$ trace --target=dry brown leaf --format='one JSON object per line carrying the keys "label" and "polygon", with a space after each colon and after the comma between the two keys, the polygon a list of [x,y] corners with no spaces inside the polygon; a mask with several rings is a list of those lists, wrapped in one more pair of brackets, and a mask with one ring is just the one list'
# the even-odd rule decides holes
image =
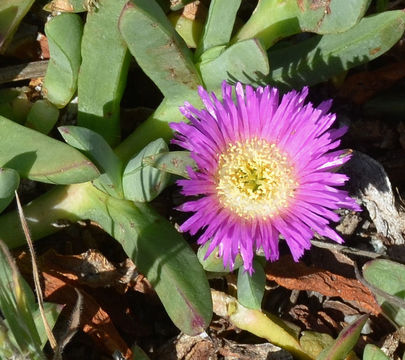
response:
{"label": "dry brown leaf", "polygon": [[373,314],[377,315],[382,311],[370,291],[356,279],[348,278],[323,269],[307,266],[301,262],[295,263],[290,256],[286,256],[274,263],[270,263],[266,268],[266,276],[268,280],[271,280],[286,288],[293,290],[302,290],[315,291],[326,296],[333,297],[340,297],[345,300],[357,302],[362,309]]}
{"label": "dry brown leaf", "polygon": [[[132,353],[130,349],[121,337],[112,322],[109,316],[89,294],[82,290],[79,290],[83,298],[83,305],[81,322],[83,331],[89,334],[101,349],[110,354],[112,354],[115,350],[119,350],[128,360]],[[77,297],[75,287],[69,284],[57,277],[45,272],[41,272],[44,282],[44,293],[46,301],[62,304],[66,304],[73,307]]]}
{"label": "dry brown leaf", "polygon": [[[77,276],[67,273],[62,274],[51,267],[47,266],[46,259],[43,254],[40,258],[42,283],[44,298],[46,301],[59,304],[65,304],[72,310],[77,302],[77,295],[76,291],[79,291],[83,298],[80,323],[83,331],[91,336],[96,344],[106,353],[111,355],[115,350],[119,350],[128,359],[132,357],[132,352],[120,335],[112,322],[108,313],[102,309],[96,300],[88,293],[84,290],[80,288],[80,284],[77,281]],[[18,265],[23,275],[27,276],[30,282],[30,268],[28,256],[23,252],[18,258]],[[70,257],[72,261],[75,258]],[[51,260],[50,264],[54,264]]]}

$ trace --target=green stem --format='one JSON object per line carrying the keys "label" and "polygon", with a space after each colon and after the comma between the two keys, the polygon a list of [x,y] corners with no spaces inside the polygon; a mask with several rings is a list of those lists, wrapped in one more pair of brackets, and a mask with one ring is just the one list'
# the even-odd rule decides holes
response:
{"label": "green stem", "polygon": [[128,161],[133,155],[137,153],[141,150],[149,143],[154,140],[158,138],[162,138],[167,142],[173,137],[173,133],[169,126],[168,121],[163,121],[154,116],[155,112],[133,132],[123,141],[114,149],[116,155],[124,161]]}
{"label": "green stem", "polygon": [[[84,190],[83,184],[67,186],[59,186],[39,197],[24,207],[24,211],[31,234],[33,240],[38,239],[56,232],[62,227],[59,223],[61,219],[74,222],[80,219],[77,211],[80,207],[84,199],[83,189]],[[0,218],[0,238],[11,248],[13,248],[24,245],[26,242],[17,212],[13,211],[2,215]]]}
{"label": "green stem", "polygon": [[269,314],[268,315],[258,310],[249,309],[240,304],[235,298],[219,291],[211,290],[211,294],[213,299],[214,311],[217,315],[226,318],[239,329],[245,330],[259,337],[267,339],[271,343],[288,351],[298,359],[303,360],[313,360],[313,358],[303,350],[295,336],[292,335],[293,330],[288,328],[279,318]]}
{"label": "green stem", "polygon": [[188,101],[198,108],[202,106],[202,103],[198,95],[197,90],[193,92],[185,93],[184,97],[176,99],[169,99],[165,98],[159,106],[147,120],[141,124],[119,145],[114,150],[117,156],[121,158],[124,162],[126,161],[141,150],[152,141],[161,138],[168,142],[173,136],[173,132],[169,126],[169,122],[176,122],[185,121],[185,120],[178,107],[183,105],[184,101]]}

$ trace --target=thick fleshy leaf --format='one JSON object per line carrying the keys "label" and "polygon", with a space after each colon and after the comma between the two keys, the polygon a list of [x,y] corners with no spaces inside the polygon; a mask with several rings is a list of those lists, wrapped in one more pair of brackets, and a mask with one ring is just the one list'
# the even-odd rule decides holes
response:
{"label": "thick fleshy leaf", "polygon": [[78,81],[78,111],[78,125],[89,128],[103,136],[111,146],[115,146],[120,140],[120,103],[125,85],[128,71],[129,59],[127,48],[118,30],[118,23],[119,15],[127,0],[106,0],[97,2],[98,9],[87,14],[86,23],[84,27],[81,50],[82,60]]}
{"label": "thick fleshy leaf", "polygon": [[238,32],[232,41],[234,42],[245,40],[251,38],[256,38],[260,40],[265,48],[267,49],[279,40],[300,32],[311,32],[322,34],[340,33],[349,29],[359,22],[364,15],[369,5],[370,0],[349,0],[345,2],[345,6],[342,6],[340,0],[334,0],[316,3],[312,0],[304,0],[300,1],[292,0],[281,1],[267,0],[261,0],[250,18]]}
{"label": "thick fleshy leaf", "polygon": [[[41,349],[41,340],[33,318],[33,312],[36,310],[37,306],[34,296],[28,285],[19,273],[13,259],[3,244],[0,253],[0,306],[2,310],[2,315],[7,321],[1,325],[8,327],[10,340],[15,344],[16,353],[12,354],[14,356],[21,355],[21,358],[27,358],[35,360],[43,360],[46,358]],[[4,346],[0,350],[0,356],[5,356],[2,352]],[[9,359],[14,358],[6,356]]]}
{"label": "thick fleshy leaf", "polygon": [[66,142],[70,145],[84,152],[98,167],[103,173],[94,181],[94,185],[108,194],[120,198],[123,196],[121,178],[123,165],[120,159],[115,154],[104,138],[99,134],[89,129],[76,126],[64,126],[57,128]]}
{"label": "thick fleshy leaf", "polygon": [[34,0],[2,0],[0,3],[0,54],[5,52],[6,48],[22,19],[27,13],[34,2]]}
{"label": "thick fleshy leaf", "polygon": [[59,108],[64,107],[72,98],[77,88],[77,82],[81,58],[81,43],[83,27],[81,18],[75,14],[62,14],[50,20],[45,26],[45,32],[47,36],[49,46],[50,58],[43,86],[43,89],[49,101]]}
{"label": "thick fleshy leaf", "polygon": [[88,218],[100,224],[103,228],[120,242],[126,252],[133,260],[140,272],[144,274],[152,284],[174,324],[188,335],[195,335],[200,333],[209,325],[212,314],[212,305],[209,285],[204,272],[195,254],[183,238],[166,219],[161,216],[147,204],[137,203],[130,201],[115,199],[102,193],[88,183],[80,186],[85,192],[86,201],[78,205],[72,203],[73,208],[67,211],[79,214],[83,218]]}
{"label": "thick fleshy leaf", "polygon": [[[393,295],[405,301],[405,265],[388,260],[382,259],[378,259],[366,263],[363,267],[363,276],[370,284],[390,295]],[[379,294],[375,294],[378,302],[389,317],[401,326],[405,326],[405,309],[389,303],[389,299],[386,299]]]}
{"label": "thick fleshy leaf", "polygon": [[[207,251],[210,244],[210,242],[208,242],[198,248],[197,255],[198,259],[204,269],[204,270],[215,273],[228,273],[232,271],[228,267],[226,268],[224,267],[223,258],[219,256],[217,249],[214,249],[212,253],[207,257],[206,256]],[[239,268],[243,265],[243,261],[240,255],[238,254],[235,259],[234,270]]]}
{"label": "thick fleshy leaf", "polygon": [[165,188],[169,181],[170,175],[166,172],[160,170],[144,163],[143,159],[147,158],[157,156],[162,152],[167,153],[168,149],[166,142],[162,139],[157,139],[149,144],[129,161],[125,168],[122,180],[124,195],[125,199],[135,201],[144,202],[148,202],[154,199]]}
{"label": "thick fleshy leaf", "polygon": [[346,357],[356,344],[360,335],[360,333],[364,325],[368,318],[368,315],[363,315],[344,328],[340,333],[338,337],[331,346],[322,351],[320,355],[317,358],[317,360],[338,360],[345,359]]}
{"label": "thick fleshy leaf", "polygon": [[218,46],[227,44],[231,37],[236,17],[237,12],[241,3],[241,0],[229,0],[225,2],[221,0],[213,0],[210,4],[208,16],[200,42],[196,52],[197,57],[208,49]]}
{"label": "thick fleshy leaf", "polygon": [[99,176],[99,172],[93,163],[77,150],[62,142],[58,141],[38,132],[15,123],[1,116],[0,117],[0,166],[15,169],[21,177],[26,177],[33,180],[49,183],[62,184],[67,184],[84,182],[92,180]]}
{"label": "thick fleshy leaf", "polygon": [[166,141],[170,141],[173,136],[173,132],[169,126],[169,122],[178,122],[186,120],[179,110],[179,106],[184,105],[184,101],[188,101],[197,108],[201,108],[203,106],[197,92],[190,92],[184,99],[169,99],[165,98],[153,114],[144,122],[137,127],[135,131],[126,138],[115,150],[116,154],[122,159],[127,160],[131,158],[136,153],[140,151],[149,143],[157,138],[162,138]]}
{"label": "thick fleshy leaf", "polygon": [[131,348],[133,355],[133,360],[150,360],[150,359],[147,355],[139,346],[135,345]]}
{"label": "thick fleshy leaf", "polygon": [[[189,48],[196,48],[202,33],[204,24],[204,20],[203,16],[196,16],[193,18],[181,12],[171,12],[168,16],[168,18],[175,29],[185,42]],[[201,2],[199,6],[203,5]]]}
{"label": "thick fleshy leaf", "polygon": [[0,115],[21,124],[25,122],[28,114],[33,104],[31,102],[26,95],[22,89],[9,88],[5,88],[0,90]]}
{"label": "thick fleshy leaf", "polygon": [[381,55],[392,47],[401,37],[405,28],[405,13],[401,11],[390,11],[364,18],[355,26],[344,33],[331,35],[315,36],[291,46],[284,47],[277,50],[270,50],[268,54],[271,64],[270,81],[273,85],[283,88],[300,88],[305,85],[312,85],[326,80],[351,68],[370,61]]}
{"label": "thick fleshy leaf", "polygon": [[334,340],[329,334],[322,333],[310,331],[303,331],[299,340],[301,346],[304,351],[314,359],[326,348],[330,347]]}
{"label": "thick fleshy leaf", "polygon": [[[195,254],[183,238],[166,219],[162,217],[148,205],[111,197],[88,183],[55,188],[50,192],[34,200],[23,209],[34,240],[58,231],[54,224],[60,218],[75,221],[82,219],[90,219],[101,225],[103,229],[117,239],[122,245],[127,254],[131,257],[141,273],[145,274],[155,289],[169,315],[177,327],[189,335],[195,335],[200,333],[210,324],[212,313],[212,304],[209,285],[204,271]],[[24,239],[16,211],[0,217],[0,237],[11,246],[15,247],[24,244]]]}
{"label": "thick fleshy leaf", "polygon": [[142,206],[138,204],[136,208],[132,203],[108,202],[108,211],[114,222],[114,227],[106,230],[113,230],[112,235],[120,241],[127,253],[132,259],[142,273],[144,273],[155,289],[165,308],[175,325],[188,335],[195,335],[200,333],[209,325],[212,315],[212,305],[209,285],[204,272],[195,254],[181,236],[168,221],[161,217],[147,205]]}
{"label": "thick fleshy leaf", "polygon": [[44,134],[48,134],[52,129],[56,123],[58,119],[59,115],[59,110],[47,100],[37,100],[32,106],[28,114],[26,124],[24,125],[28,127],[38,131]]}
{"label": "thick fleshy leaf", "polygon": [[238,273],[237,286],[237,294],[238,302],[247,308],[259,310],[261,309],[261,305],[264,294],[266,280],[266,276],[263,267],[260,262],[254,259],[253,264],[254,273],[251,275],[240,266]]}
{"label": "thick fleshy leaf", "polygon": [[165,15],[163,11],[154,0],[133,0],[128,3],[122,12],[119,23],[119,28],[124,39],[131,53],[145,73],[151,78],[165,96],[171,98],[184,98],[189,92],[196,92],[197,88],[201,81],[193,62],[193,57],[191,52],[183,40],[177,33]]}
{"label": "thick fleshy leaf", "polygon": [[298,17],[301,31],[306,32],[313,32],[319,34],[325,34],[340,33],[346,31],[358,23],[367,11],[371,0],[346,0],[343,7],[340,0],[333,0],[314,5],[314,0],[304,0],[299,3],[299,12]]}
{"label": "thick fleshy leaf", "polygon": [[4,168],[0,168],[0,213],[6,208],[14,197],[15,193],[14,193],[17,189],[19,185],[20,179],[19,175],[14,169]]}
{"label": "thick fleshy leaf", "polygon": [[16,89],[9,89],[5,88],[7,89],[0,89],[0,115],[12,120],[16,121],[16,119],[14,119],[14,114],[13,110],[12,103],[17,97],[19,95],[19,91]]}
{"label": "thick fleshy leaf", "polygon": [[[53,328],[63,308],[64,307],[58,304],[48,303],[44,303],[44,313],[50,328]],[[39,309],[36,309],[33,313],[33,319],[39,335],[41,342],[42,348],[47,343],[48,339],[44,324]]]}
{"label": "thick fleshy leaf", "polygon": [[384,352],[379,348],[373,344],[367,344],[364,349],[363,356],[363,360],[390,360],[390,358],[384,354]]}
{"label": "thick fleshy leaf", "polygon": [[143,163],[151,166],[157,169],[176,175],[186,178],[190,178],[187,172],[187,167],[195,168],[196,166],[195,162],[190,156],[190,152],[186,151],[173,151],[171,152],[162,152],[155,155],[149,156],[143,158]]}
{"label": "thick fleshy leaf", "polygon": [[203,56],[198,66],[205,86],[208,90],[214,90],[219,88],[224,80],[230,83],[239,82],[251,84],[252,86],[263,85],[269,73],[269,63],[266,53],[258,40],[254,39],[238,42],[227,48],[219,55],[212,60],[206,61]]}

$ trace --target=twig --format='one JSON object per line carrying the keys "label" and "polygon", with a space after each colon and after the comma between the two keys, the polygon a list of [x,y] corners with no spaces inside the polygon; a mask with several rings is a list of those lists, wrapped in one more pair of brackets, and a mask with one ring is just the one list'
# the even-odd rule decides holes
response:
{"label": "twig", "polygon": [[48,64],[49,60],[42,60],[44,61],[39,61],[22,64],[0,68],[0,84],[12,82],[45,76],[46,71]]}
{"label": "twig", "polygon": [[311,240],[311,244],[319,248],[330,249],[343,253],[355,255],[373,259],[383,257],[383,255],[370,251],[362,250],[337,244],[333,243],[330,243],[318,240]]}
{"label": "twig", "polygon": [[44,304],[42,291],[40,283],[38,268],[37,266],[35,253],[28,226],[23,211],[19,198],[17,191],[15,191],[15,195],[17,204],[18,211],[20,219],[24,234],[25,235],[30,252],[32,264],[33,276],[38,302],[38,304],[41,316],[47,335],[48,339],[53,350],[56,351],[58,347],[56,340],[53,334],[45,315],[44,308]]}

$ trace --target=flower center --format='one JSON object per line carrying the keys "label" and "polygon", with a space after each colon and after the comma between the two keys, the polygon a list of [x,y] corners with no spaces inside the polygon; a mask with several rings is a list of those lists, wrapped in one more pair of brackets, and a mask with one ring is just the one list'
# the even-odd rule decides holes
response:
{"label": "flower center", "polygon": [[290,201],[294,196],[294,191],[298,185],[293,167],[284,153],[274,144],[262,139],[254,138],[242,142],[238,142],[228,145],[227,150],[219,156],[218,168],[216,176],[217,182],[217,193],[220,204],[243,218],[249,220],[259,217],[265,219],[274,215],[289,205]]}

